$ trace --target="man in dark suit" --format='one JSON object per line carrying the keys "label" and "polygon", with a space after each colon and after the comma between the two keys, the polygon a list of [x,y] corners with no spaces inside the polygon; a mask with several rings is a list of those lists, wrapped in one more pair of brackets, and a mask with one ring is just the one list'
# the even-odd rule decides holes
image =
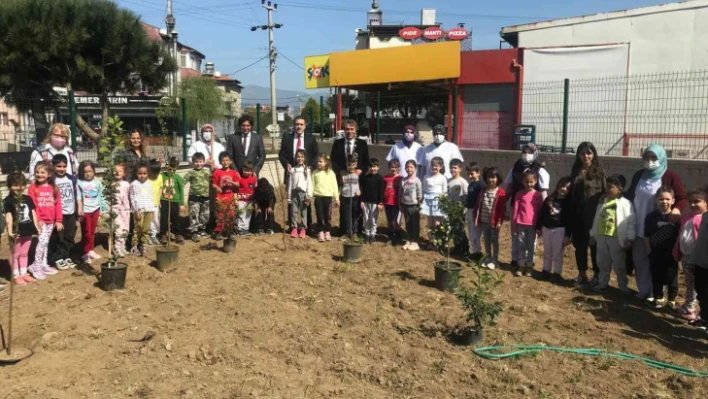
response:
{"label": "man in dark suit", "polygon": [[[312,134],[305,134],[306,124],[305,119],[298,115],[294,120],[294,129],[292,133],[285,133],[282,138],[281,147],[279,154],[279,160],[284,169],[284,184],[287,184],[289,177],[289,171],[295,163],[295,152],[299,149],[304,149],[306,154],[306,164],[314,170],[316,167],[317,158],[319,154],[316,139]],[[308,226],[313,226],[311,207],[308,207]],[[291,217],[289,213],[288,217],[289,221]]]}
{"label": "man in dark suit", "polygon": [[253,118],[249,115],[244,115],[239,118],[238,123],[240,127],[240,131],[228,137],[226,148],[234,163],[234,166],[240,173],[246,162],[250,162],[254,165],[256,175],[258,175],[264,164],[266,158],[265,149],[262,136],[251,131],[254,124]]}
{"label": "man in dark suit", "polygon": [[[347,156],[352,154],[357,156],[357,174],[360,174],[368,169],[369,155],[367,141],[357,138],[357,125],[355,121],[351,120],[344,120],[344,137],[335,141],[332,146],[331,157],[332,170],[336,173],[341,188],[342,180],[341,176],[347,173]],[[344,223],[344,212],[340,212],[340,230]],[[359,231],[362,231],[363,220],[359,218]]]}

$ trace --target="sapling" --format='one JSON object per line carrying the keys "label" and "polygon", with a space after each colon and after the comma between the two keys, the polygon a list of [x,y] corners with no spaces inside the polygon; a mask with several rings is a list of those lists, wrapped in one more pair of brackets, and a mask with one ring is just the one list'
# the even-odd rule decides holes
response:
{"label": "sapling", "polygon": [[466,210],[465,206],[459,201],[454,200],[448,194],[442,194],[436,198],[440,211],[446,215],[441,221],[429,230],[432,243],[437,247],[443,249],[446,259],[446,269],[450,267],[450,254],[451,242],[455,236],[456,232],[456,226],[460,225],[464,225]]}
{"label": "sapling", "polygon": [[102,194],[108,209],[108,215],[105,224],[109,231],[108,248],[109,255],[105,266],[111,268],[117,264],[118,257],[115,250],[115,234],[117,230],[116,221],[118,215],[114,208],[118,201],[119,188],[118,187],[119,182],[115,176],[116,170],[116,164],[122,162],[119,155],[114,154],[113,151],[123,139],[122,134],[122,127],[123,123],[118,116],[108,118],[107,135],[100,142],[99,154],[101,154],[104,160],[105,172],[103,179],[104,186]]}
{"label": "sapling", "polygon": [[481,331],[489,323],[493,323],[503,310],[502,302],[494,300],[497,288],[502,284],[504,276],[487,270],[481,267],[485,259],[476,260],[478,267],[471,268],[475,278],[470,281],[471,288],[468,284],[463,284],[458,287],[455,292],[455,296],[459,299],[465,312],[466,321],[469,323],[472,331]]}

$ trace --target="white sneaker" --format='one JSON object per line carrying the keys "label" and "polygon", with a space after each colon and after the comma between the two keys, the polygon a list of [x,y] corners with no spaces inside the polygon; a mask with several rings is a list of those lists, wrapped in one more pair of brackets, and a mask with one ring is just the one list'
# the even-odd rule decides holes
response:
{"label": "white sneaker", "polygon": [[70,268],[65,264],[65,261],[60,259],[55,262],[55,265],[58,270],[66,270]]}
{"label": "white sneaker", "polygon": [[408,250],[413,251],[419,251],[420,249],[419,245],[417,243],[413,243],[409,246]]}
{"label": "white sneaker", "polygon": [[491,261],[486,264],[486,268],[490,269],[491,270],[495,270],[496,268],[496,264],[493,262]]}
{"label": "white sneaker", "polygon": [[407,243],[403,245],[402,249],[405,250],[409,250],[411,246],[412,245],[410,241],[407,241],[409,242],[405,242]]}
{"label": "white sneaker", "polygon": [[86,264],[91,264],[92,258],[88,255],[90,254],[86,254],[81,257],[82,262]]}
{"label": "white sneaker", "polygon": [[71,258],[68,258],[64,260],[64,265],[71,269],[75,268],[77,266],[73,261]]}
{"label": "white sneaker", "polygon": [[89,251],[87,255],[92,259],[96,260],[101,259],[101,256],[96,253],[92,250],[90,251]]}
{"label": "white sneaker", "polygon": [[54,275],[58,273],[59,272],[55,269],[47,265],[45,265],[41,267],[41,269],[44,273],[46,275]]}

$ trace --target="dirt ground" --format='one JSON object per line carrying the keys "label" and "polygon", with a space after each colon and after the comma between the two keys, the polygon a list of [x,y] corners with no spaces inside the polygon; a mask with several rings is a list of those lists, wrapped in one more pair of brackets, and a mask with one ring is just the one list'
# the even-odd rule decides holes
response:
{"label": "dirt ground", "polygon": [[[652,399],[705,397],[707,381],[653,369],[636,362],[550,353],[502,361],[485,360],[475,356],[469,347],[456,345],[448,336],[462,323],[462,311],[454,295],[433,289],[433,262],[442,258],[434,252],[410,253],[378,243],[364,248],[364,260],[356,266],[340,262],[342,242],[318,243],[313,238],[293,239],[280,234],[239,239],[236,252],[228,257],[206,240],[181,246],[178,268],[165,274],[150,266],[156,255],[152,248],[146,258],[129,258],[127,290],[104,292],[96,286],[96,277],[77,271],[62,272],[46,281],[16,289],[15,345],[34,347],[34,356],[15,366],[0,368],[0,397],[5,398],[439,398],[621,398]],[[513,278],[507,270],[500,295],[506,307],[497,325],[486,329],[487,345],[542,344],[552,346],[598,348],[645,356],[695,369],[708,370],[706,333],[694,330],[665,311],[653,311],[614,290],[603,296],[569,286],[560,286],[530,278]],[[501,262],[509,262],[509,234],[506,226],[502,235]],[[571,279],[576,273],[569,248],[564,278]],[[3,313],[9,303],[7,291],[0,295]],[[7,243],[3,241],[0,259],[8,258]],[[145,342],[137,342],[150,333],[155,337]],[[7,327],[6,314],[0,314],[3,326]]]}

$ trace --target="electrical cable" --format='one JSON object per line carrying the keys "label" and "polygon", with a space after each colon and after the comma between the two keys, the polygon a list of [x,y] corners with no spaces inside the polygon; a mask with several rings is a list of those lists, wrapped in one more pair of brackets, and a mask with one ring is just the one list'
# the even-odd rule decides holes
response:
{"label": "electrical cable", "polygon": [[235,75],[235,74],[251,67],[255,65],[261,61],[269,57],[267,55],[252,63],[247,66],[236,71],[228,74],[225,74],[226,76]]}
{"label": "electrical cable", "polygon": [[[474,354],[483,358],[491,360],[501,360],[544,351],[552,351],[572,354],[621,359],[622,360],[632,360],[639,361],[650,367],[661,370],[671,371],[685,376],[696,377],[708,377],[708,372],[698,371],[667,363],[661,362],[656,360],[619,352],[609,352],[599,349],[568,348],[544,346],[532,346],[521,345],[517,346],[495,346],[476,348],[474,350]],[[497,352],[512,350],[512,352],[499,353]]]}
{"label": "electrical cable", "polygon": [[305,69],[300,65],[296,63],[289,58],[284,54],[282,52],[278,51],[278,54],[297,67],[303,70],[304,71]]}

